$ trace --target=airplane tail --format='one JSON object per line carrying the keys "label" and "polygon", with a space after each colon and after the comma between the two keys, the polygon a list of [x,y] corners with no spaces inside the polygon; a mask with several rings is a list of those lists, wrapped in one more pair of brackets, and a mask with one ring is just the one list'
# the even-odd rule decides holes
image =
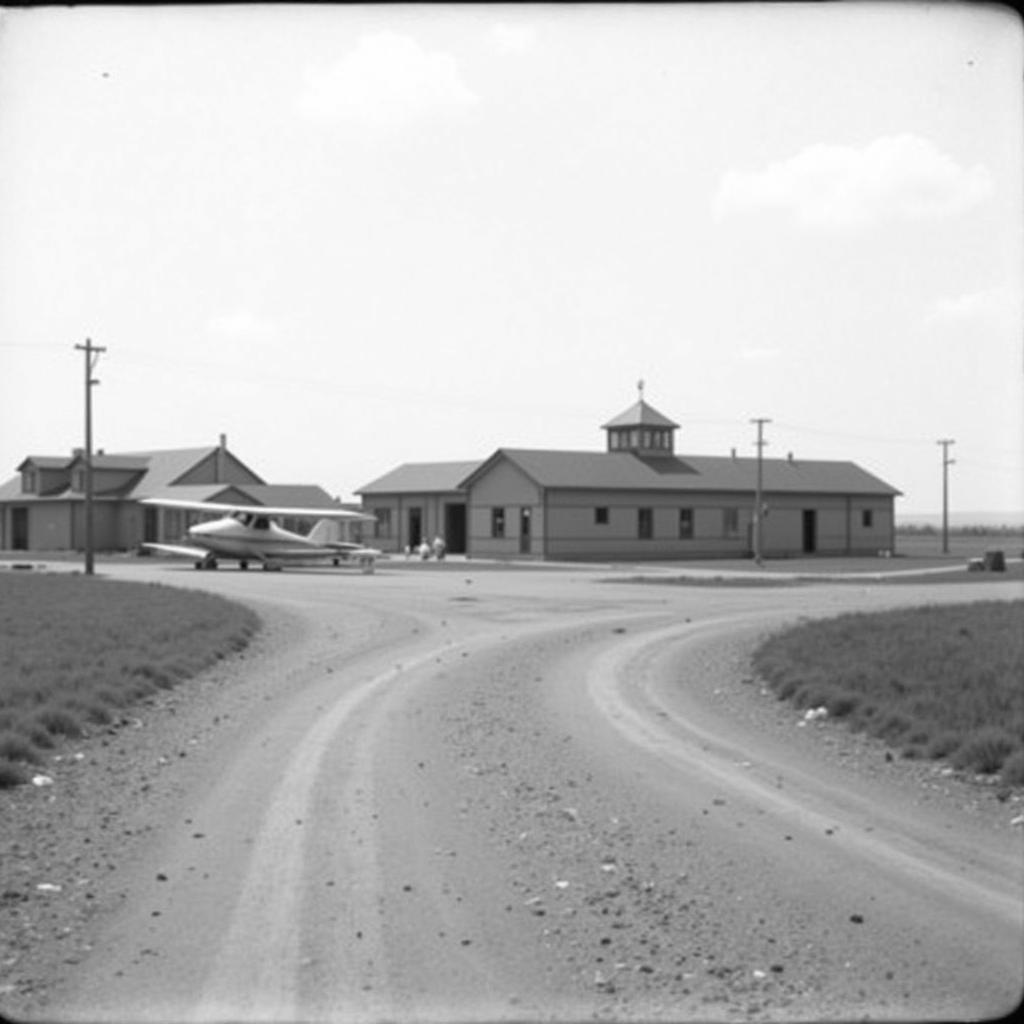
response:
{"label": "airplane tail", "polygon": [[336,520],[323,518],[317,521],[312,528],[308,536],[309,541],[324,546],[347,539],[343,534],[343,525]]}

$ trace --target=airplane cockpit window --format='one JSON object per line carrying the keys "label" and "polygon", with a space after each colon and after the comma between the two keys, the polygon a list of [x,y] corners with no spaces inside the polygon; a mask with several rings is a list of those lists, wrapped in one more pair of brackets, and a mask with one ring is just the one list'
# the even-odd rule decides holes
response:
{"label": "airplane cockpit window", "polygon": [[255,529],[262,530],[268,530],[270,525],[269,519],[266,517],[256,517],[252,525]]}

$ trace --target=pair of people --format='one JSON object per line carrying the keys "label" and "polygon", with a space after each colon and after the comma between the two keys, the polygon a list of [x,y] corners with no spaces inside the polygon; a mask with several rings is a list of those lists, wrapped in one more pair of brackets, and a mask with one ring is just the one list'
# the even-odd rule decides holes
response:
{"label": "pair of people", "polygon": [[436,536],[431,544],[424,538],[420,545],[415,549],[417,553],[422,560],[427,560],[432,556],[439,560],[444,559],[446,552],[446,544],[440,536]]}

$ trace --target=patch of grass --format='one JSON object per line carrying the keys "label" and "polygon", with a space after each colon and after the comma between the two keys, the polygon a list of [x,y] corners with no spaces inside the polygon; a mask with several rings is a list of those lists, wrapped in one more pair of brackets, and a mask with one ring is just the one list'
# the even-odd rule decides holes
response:
{"label": "patch of grass", "polygon": [[1002,782],[1018,786],[1024,781],[1024,600],[934,606],[875,614],[859,613],[804,624],[768,639],[754,654],[754,668],[780,698],[793,701],[798,707],[825,706],[830,714],[899,748],[906,757],[950,760],[957,767],[984,774],[1001,773]]}
{"label": "patch of grass", "polygon": [[160,689],[170,688],[245,646],[259,627],[258,617],[246,607],[216,596],[153,584],[112,581],[83,576],[0,573],[0,788],[26,781],[25,764],[38,763],[41,751],[115,720],[117,711]]}

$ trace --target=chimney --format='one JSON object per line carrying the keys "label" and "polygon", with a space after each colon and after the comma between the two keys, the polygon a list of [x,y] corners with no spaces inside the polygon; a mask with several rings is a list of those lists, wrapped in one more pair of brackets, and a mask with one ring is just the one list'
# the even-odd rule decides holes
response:
{"label": "chimney", "polygon": [[226,462],[227,436],[224,432],[219,435],[219,445],[215,457],[215,478],[214,482],[219,483],[226,482]]}

